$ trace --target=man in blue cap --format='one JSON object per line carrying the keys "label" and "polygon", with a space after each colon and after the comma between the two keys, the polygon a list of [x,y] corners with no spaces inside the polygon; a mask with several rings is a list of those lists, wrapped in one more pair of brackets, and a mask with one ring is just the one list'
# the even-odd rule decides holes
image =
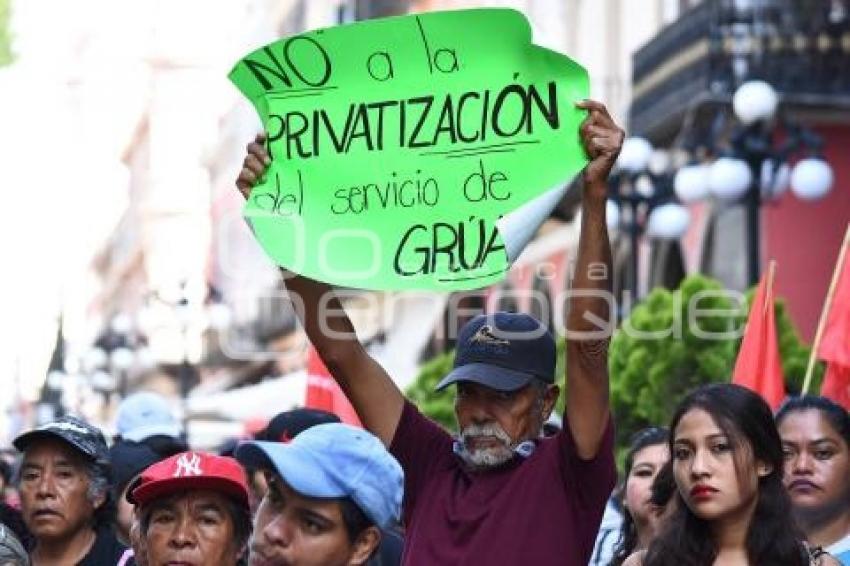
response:
{"label": "man in blue cap", "polygon": [[244,465],[262,470],[266,475],[268,490],[256,513],[250,551],[251,566],[350,566],[366,564],[379,546],[382,531],[399,520],[403,490],[403,473],[401,467],[376,437],[368,432],[342,423],[329,423],[314,426],[299,434],[289,443],[255,441],[243,443],[237,448],[236,457]]}
{"label": "man in blue cap", "polygon": [[[298,314],[312,344],[353,405],[364,425],[387,446],[405,470],[405,565],[516,564],[526,563],[538,566],[584,566],[588,562],[602,513],[616,478],[608,394],[607,347],[610,336],[611,254],[606,221],[607,180],[625,137],[602,104],[587,100],[575,104],[589,114],[580,127],[580,138],[590,161],[582,173],[581,231],[567,318],[566,408],[562,430],[550,438],[541,438],[542,427],[560,394],[554,377],[556,348],[552,336],[538,321],[525,314],[501,313],[474,318],[460,333],[454,370],[438,386],[456,386],[455,411],[460,435],[454,439],[408,402],[385,370],[367,353],[329,285],[285,272],[288,291],[298,296]],[[236,184],[246,199],[271,162],[261,135],[251,143]]]}

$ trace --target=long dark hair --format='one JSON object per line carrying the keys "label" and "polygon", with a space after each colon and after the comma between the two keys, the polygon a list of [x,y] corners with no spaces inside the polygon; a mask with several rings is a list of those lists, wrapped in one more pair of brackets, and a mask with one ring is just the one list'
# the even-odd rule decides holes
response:
{"label": "long dark hair", "polygon": [[651,487],[650,503],[661,508],[666,508],[669,503],[677,491],[672,464],[672,460],[670,460],[658,471]]}
{"label": "long dark hair", "polygon": [[[634,462],[635,455],[646,447],[668,443],[668,430],[660,427],[649,427],[639,431],[631,437],[629,448],[625,459],[624,478],[620,491],[624,500],[626,487]],[[630,512],[625,508],[619,537],[610,566],[619,566],[635,551],[639,543],[636,525]]]}
{"label": "long dark hair", "polygon": [[[737,450],[746,445],[750,447],[754,461],[762,462],[770,467],[770,472],[759,479],[756,508],[749,524],[745,543],[749,562],[753,564],[780,564],[790,566],[808,566],[808,560],[802,544],[803,536],[792,520],[790,501],[782,483],[783,467],[783,456],[780,439],[769,406],[756,394],[745,388],[731,384],[714,384],[697,389],[681,402],[671,421],[670,449],[672,455],[676,429],[684,414],[693,409],[700,409],[708,413]],[[663,530],[651,544],[643,562],[644,566],[709,566],[716,560],[718,549],[710,533],[709,523],[693,514],[678,491],[676,509]]]}

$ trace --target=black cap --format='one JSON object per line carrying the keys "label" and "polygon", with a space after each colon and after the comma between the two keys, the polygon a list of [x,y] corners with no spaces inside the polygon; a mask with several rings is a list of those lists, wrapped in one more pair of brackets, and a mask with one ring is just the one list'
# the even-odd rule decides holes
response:
{"label": "black cap", "polygon": [[311,408],[300,408],[283,412],[278,414],[270,420],[267,426],[255,435],[255,440],[274,442],[289,442],[298,434],[315,425],[341,422],[340,418],[333,413]]}
{"label": "black cap", "polygon": [[158,453],[145,443],[121,440],[115,443],[109,450],[109,456],[112,467],[113,485],[119,494],[128,483],[151,465],[165,458]]}
{"label": "black cap", "polygon": [[19,452],[25,452],[33,442],[48,439],[57,439],[67,444],[76,451],[91,460],[102,462],[108,461],[108,448],[104,437],[100,429],[76,417],[70,416],[63,416],[57,420],[40,426],[17,437],[12,443]]}
{"label": "black cap", "polygon": [[501,391],[515,391],[528,384],[535,378],[549,384],[553,383],[556,364],[556,346],[553,336],[541,323],[528,314],[498,312],[475,317],[462,328],[459,334],[453,370],[438,383],[436,390],[441,390],[454,383],[465,381],[474,382]]}

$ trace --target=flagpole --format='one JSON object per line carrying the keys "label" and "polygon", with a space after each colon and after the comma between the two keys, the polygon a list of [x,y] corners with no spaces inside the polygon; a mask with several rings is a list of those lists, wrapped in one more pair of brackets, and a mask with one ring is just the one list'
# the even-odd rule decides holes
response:
{"label": "flagpole", "polygon": [[811,382],[814,367],[817,357],[817,353],[822,337],[825,325],[834,294],[836,289],[839,276],[842,271],[848,247],[850,247],[850,224],[848,224],[831,281],[820,317],[814,341],[808,362],[807,368],[803,385],[802,392],[803,396],[807,395]]}
{"label": "flagpole", "polygon": [[767,309],[771,303],[771,296],[772,298],[774,280],[776,268],[776,260],[770,260],[768,268],[765,292],[765,298],[762,315],[763,316],[767,313]]}

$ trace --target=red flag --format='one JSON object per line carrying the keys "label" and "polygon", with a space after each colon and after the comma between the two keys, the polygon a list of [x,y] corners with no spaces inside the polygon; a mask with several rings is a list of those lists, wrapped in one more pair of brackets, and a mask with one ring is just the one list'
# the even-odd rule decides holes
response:
{"label": "red flag", "polygon": [[307,386],[305,406],[330,412],[335,413],[343,422],[357,426],[362,426],[355,411],[346,397],[323,363],[314,347],[310,346],[307,357]]}
{"label": "red flag", "polygon": [[762,396],[772,409],[776,410],[785,398],[785,389],[776,331],[772,281],[774,270],[774,263],[770,267],[760,282],[752,302],[743,338],[734,369],[732,382],[750,389]]}
{"label": "red flag", "polygon": [[850,411],[850,263],[845,259],[829,308],[828,316],[825,324],[821,341],[817,353],[818,357],[827,362],[827,369],[821,391],[821,395],[829,398],[841,405],[846,409]]}

